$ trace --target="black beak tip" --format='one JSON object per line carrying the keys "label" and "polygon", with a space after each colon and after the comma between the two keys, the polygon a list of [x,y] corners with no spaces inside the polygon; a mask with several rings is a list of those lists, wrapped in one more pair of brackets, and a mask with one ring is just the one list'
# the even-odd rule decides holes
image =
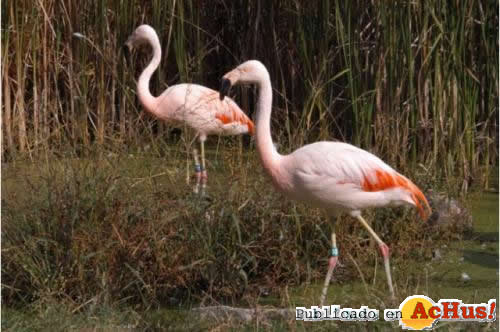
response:
{"label": "black beak tip", "polygon": [[122,47],[122,51],[126,57],[128,57],[130,52],[129,48],[127,44],[124,44]]}
{"label": "black beak tip", "polygon": [[220,100],[222,101],[226,95],[228,95],[229,92],[231,87],[231,83],[229,79],[225,78],[222,78],[220,90]]}
{"label": "black beak tip", "polygon": [[131,52],[130,48],[128,44],[124,44],[122,47],[122,49],[123,55],[128,66],[129,65],[130,65]]}

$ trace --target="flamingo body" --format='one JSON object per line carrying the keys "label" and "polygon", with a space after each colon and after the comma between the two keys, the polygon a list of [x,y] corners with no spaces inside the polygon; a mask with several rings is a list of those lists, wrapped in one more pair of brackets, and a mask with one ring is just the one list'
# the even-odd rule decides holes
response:
{"label": "flamingo body", "polygon": [[373,154],[346,143],[324,141],[307,145],[282,158],[277,166],[281,171],[273,176],[275,185],[278,189],[294,199],[306,202],[313,206],[328,210],[332,215],[341,212],[348,212],[356,215],[361,209],[384,206],[397,206],[405,204],[417,206],[422,215],[426,215],[421,203],[426,201],[422,193],[411,181],[397,172]]}
{"label": "flamingo body", "polygon": [[220,101],[218,97],[218,92],[203,86],[195,84],[179,84],[170,87],[166,90],[151,104],[142,104],[146,109],[160,119],[165,121],[176,127],[182,127],[186,125],[190,128],[195,130],[200,137],[205,137],[209,135],[219,135],[223,136],[244,134],[246,133],[253,134],[254,128],[253,123],[244,113],[232,99]]}

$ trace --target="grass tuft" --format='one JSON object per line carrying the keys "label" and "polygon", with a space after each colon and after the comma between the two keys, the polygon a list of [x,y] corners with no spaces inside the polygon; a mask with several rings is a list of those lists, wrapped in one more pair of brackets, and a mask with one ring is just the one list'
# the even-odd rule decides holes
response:
{"label": "grass tuft", "polygon": [[[3,233],[3,303],[11,305],[44,301],[67,301],[77,313],[91,305],[132,304],[147,307],[173,304],[179,305],[198,302],[208,304],[223,302],[234,303],[257,296],[264,290],[279,293],[282,285],[299,285],[305,282],[317,282],[322,278],[331,224],[317,211],[284,199],[271,188],[255,160],[248,155],[241,157],[251,166],[246,170],[233,171],[230,166],[240,158],[227,152],[219,152],[226,165],[218,165],[211,174],[208,200],[191,193],[184,183],[183,159],[172,160],[167,164],[155,157],[114,157],[98,159],[58,159],[40,167],[28,164],[21,168],[4,168]],[[415,213],[404,209],[384,209],[367,215],[379,233],[390,245],[396,258],[419,257],[424,260],[431,255],[431,242],[438,238],[431,232],[421,232],[427,226],[418,221]],[[352,220],[343,216],[337,227],[340,250],[351,254],[359,265],[378,260],[378,253],[370,243],[369,236]],[[347,261],[339,275],[340,279],[358,278],[356,265]]]}

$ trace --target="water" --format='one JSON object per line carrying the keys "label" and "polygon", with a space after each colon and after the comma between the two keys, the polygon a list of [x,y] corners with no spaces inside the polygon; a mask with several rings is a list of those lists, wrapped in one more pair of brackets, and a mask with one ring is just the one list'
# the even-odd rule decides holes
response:
{"label": "water", "polygon": [[[408,260],[402,261],[395,259],[392,265],[393,275],[396,285],[397,304],[401,303],[407,296],[420,294],[428,296],[436,301],[442,298],[459,299],[466,303],[486,302],[493,297],[498,299],[499,259],[498,251],[499,233],[499,212],[498,193],[484,193],[470,197],[469,203],[474,222],[472,234],[463,240],[454,241],[439,248],[441,259],[426,261],[418,260],[412,261]],[[366,286],[359,280],[336,283],[332,282],[329,289],[328,304],[357,307],[361,305],[390,306],[384,272],[379,263],[376,280],[365,274]],[[297,305],[317,305],[322,283],[298,287],[290,291],[292,300]]]}

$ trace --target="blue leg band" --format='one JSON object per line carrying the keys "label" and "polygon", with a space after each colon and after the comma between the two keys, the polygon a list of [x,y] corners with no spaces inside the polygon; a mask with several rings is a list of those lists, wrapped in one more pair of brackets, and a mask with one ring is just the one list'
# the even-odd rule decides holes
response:
{"label": "blue leg band", "polygon": [[338,248],[334,247],[335,248],[331,248],[329,251],[329,257],[335,257],[339,256],[339,253]]}

